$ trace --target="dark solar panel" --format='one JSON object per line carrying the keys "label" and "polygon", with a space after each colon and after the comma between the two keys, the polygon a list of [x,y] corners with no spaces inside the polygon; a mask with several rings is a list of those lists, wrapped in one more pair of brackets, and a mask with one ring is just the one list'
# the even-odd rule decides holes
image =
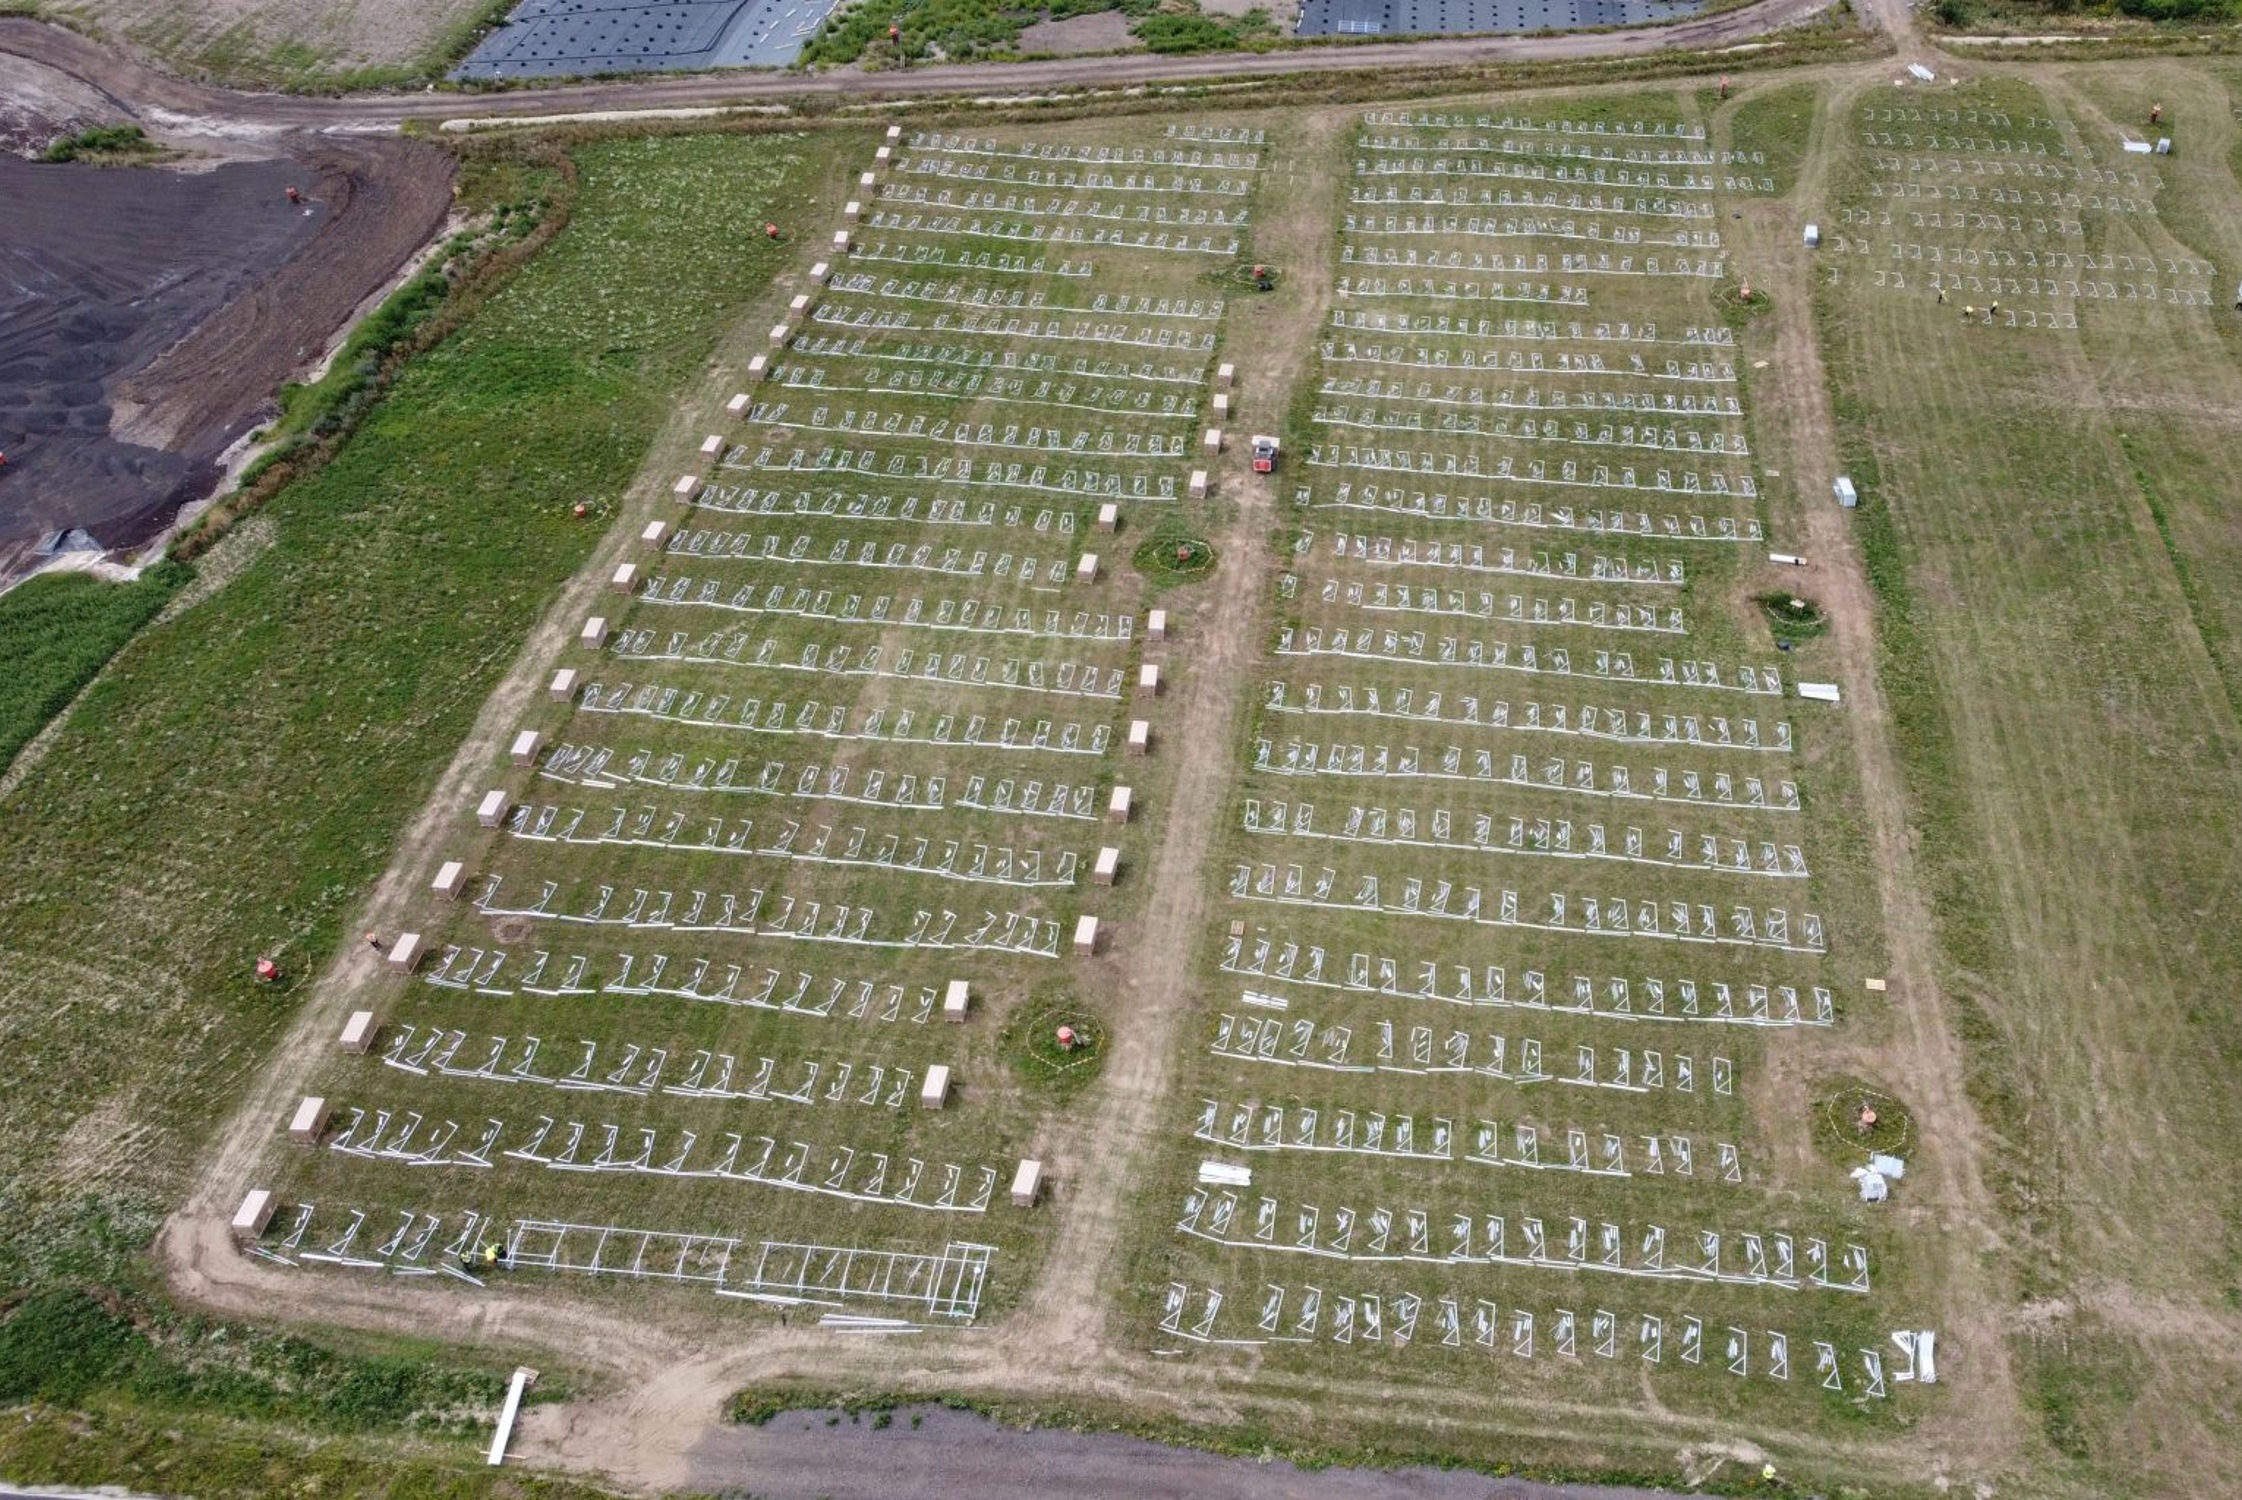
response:
{"label": "dark solar panel", "polygon": [[785,66],[793,61],[831,7],[834,0],[526,0],[476,48],[454,75],[463,78],[497,78],[729,66]]}
{"label": "dark solar panel", "polygon": [[1306,0],[1297,32],[1302,36],[1459,34],[1513,32],[1643,24],[1693,14],[1702,9],[1706,0]]}
{"label": "dark solar panel", "polygon": [[[836,0],[525,0],[456,70],[460,78],[501,78],[729,66],[785,66],[793,62]],[[1636,24],[1696,13],[1707,0],[1306,0],[1298,28],[1299,35],[1407,35],[1512,32]]]}

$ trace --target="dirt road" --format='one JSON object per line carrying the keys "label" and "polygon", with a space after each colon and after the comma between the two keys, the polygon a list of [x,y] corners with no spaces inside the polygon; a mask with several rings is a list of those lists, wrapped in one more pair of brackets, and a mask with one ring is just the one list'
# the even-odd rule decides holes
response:
{"label": "dirt road", "polygon": [[[1062,58],[1014,64],[944,65],[873,75],[845,69],[817,74],[737,73],[647,78],[478,95],[443,92],[334,98],[235,93],[170,77],[67,30],[24,19],[0,19],[0,52],[33,59],[98,89],[128,114],[159,125],[191,127],[198,123],[319,130],[381,130],[404,121],[760,102],[790,96],[916,97],[952,93],[1012,96],[1092,84],[1105,87],[1399,68],[1414,70],[1492,63],[1635,55],[1668,50],[1720,48],[1744,43],[1827,10],[1834,0],[1758,0],[1732,10],[1679,24],[1583,34],[1461,38],[1242,54]],[[1884,0],[1890,9],[1904,18],[1904,0]]]}

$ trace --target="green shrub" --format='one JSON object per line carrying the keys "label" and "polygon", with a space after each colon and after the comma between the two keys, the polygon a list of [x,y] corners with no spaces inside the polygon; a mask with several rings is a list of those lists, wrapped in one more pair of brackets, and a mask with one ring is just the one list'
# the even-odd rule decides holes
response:
{"label": "green shrub", "polygon": [[2233,0],[2118,0],[2119,9],[2130,15],[2159,22],[2228,20],[2234,13]]}
{"label": "green shrub", "polygon": [[1147,16],[1132,27],[1133,32],[1153,53],[1182,54],[1229,50],[1250,39],[1275,32],[1267,10],[1256,8],[1235,19],[1210,17],[1197,12],[1160,13]]}
{"label": "green shrub", "polygon": [[156,153],[159,149],[154,142],[148,140],[140,126],[130,124],[90,128],[52,143],[41,158],[48,163],[60,163],[109,157],[135,157]]}
{"label": "green shrub", "polygon": [[130,1322],[90,1294],[74,1288],[56,1286],[33,1291],[0,1324],[0,1404],[42,1399],[60,1404],[73,1404],[97,1387],[132,1353],[137,1337]]}

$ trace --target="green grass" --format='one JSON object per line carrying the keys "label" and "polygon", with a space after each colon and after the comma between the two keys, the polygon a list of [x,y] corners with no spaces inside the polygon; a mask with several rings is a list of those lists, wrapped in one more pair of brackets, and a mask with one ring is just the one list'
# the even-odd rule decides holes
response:
{"label": "green grass", "polygon": [[[2117,256],[2227,260],[2234,181],[2217,161],[2170,157],[2160,191],[2120,180],[2119,193],[2166,213],[2087,203],[2074,233],[1992,239],[1981,234],[1877,229],[1873,256],[1846,256],[1817,293],[1847,464],[1865,495],[1856,519],[1879,602],[1880,666],[1914,800],[1912,830],[1937,901],[1941,970],[1988,1143],[1979,1158],[2011,1217],[2000,1269],[2020,1295],[2051,1307],[2120,1279],[2182,1320],[2231,1305],[2242,1189],[2223,1146],[2242,1125],[2229,1080],[2242,1043],[2227,996],[2242,968],[2242,950],[2219,915],[2231,890],[2237,768],[2226,584],[2241,561],[2221,474],[2240,458],[2231,425],[2193,416],[2239,400],[2220,271],[2211,305],[2079,300],[2077,329],[2013,326],[1965,326],[1920,286],[1876,287],[1889,239]],[[2015,1344],[2025,1382],[2042,1397],[2049,1479],[2151,1494],[2235,1484],[2234,1456],[2213,1438],[2237,1373],[2228,1359],[2177,1362],[2159,1332],[2109,1326],[2103,1355],[2070,1336],[2088,1315]],[[1937,97],[1943,107],[2009,114],[2002,136],[2101,147],[2155,89],[2191,120],[2221,119],[2231,102],[2200,74],[2164,67],[2149,78],[2089,72],[2074,89],[1977,82]],[[1870,192],[1872,151],[1853,147],[1833,179],[1833,202],[1912,211]],[[2075,121],[2078,134],[2024,124],[2033,115]]]}
{"label": "green grass", "polygon": [[1829,629],[1827,618],[1811,598],[1781,590],[1758,595],[1755,599],[1776,641],[1797,645],[1825,635]]}
{"label": "green grass", "polygon": [[4,768],[55,714],[59,713],[192,573],[182,564],[159,564],[131,583],[114,583],[78,572],[35,577],[0,597],[0,657],[10,668],[0,679],[0,768]]}
{"label": "green grass", "polygon": [[[1098,1077],[1111,1041],[1107,1023],[1071,996],[1038,996],[1018,1008],[1005,1027],[1000,1043],[1007,1064],[1029,1087],[1067,1098],[1080,1092]],[[1071,1047],[1059,1043],[1056,1032],[1063,1026],[1074,1034]]]}
{"label": "green grass", "polygon": [[1239,16],[1209,16],[1195,9],[1177,12],[1162,11],[1143,17],[1133,24],[1131,30],[1151,52],[1176,55],[1230,50],[1276,39],[1279,34],[1267,11],[1257,7]]}
{"label": "green grass", "polygon": [[[1886,1089],[1853,1077],[1840,1076],[1818,1081],[1812,1090],[1812,1132],[1815,1145],[1826,1156],[1847,1168],[1864,1165],[1870,1153],[1897,1155],[1904,1160],[1913,1154],[1919,1143],[1911,1110]],[[1875,1120],[1864,1127],[1861,1119],[1865,1110],[1873,1110]]]}
{"label": "green grass", "polygon": [[[291,992],[253,986],[244,957],[273,949],[299,974],[338,946],[347,914],[553,589],[581,562],[594,536],[567,515],[576,497],[613,494],[627,482],[673,397],[781,261],[756,232],[766,216],[794,216],[833,173],[833,146],[786,138],[701,137],[586,146],[570,229],[456,335],[408,369],[334,462],[269,503],[274,543],[216,594],[142,634],[116,658],[0,812],[0,846],[13,878],[0,910],[0,1015],[8,1045],[0,1288],[42,1288],[9,1322],[15,1385],[36,1377],[40,1396],[122,1400],[345,1427],[453,1407],[489,1383],[430,1387],[426,1358],[324,1365],[307,1345],[268,1345],[246,1362],[214,1351],[246,1336],[169,1321],[127,1336],[60,1287],[122,1287],[137,1328],[135,1262],[243,1076],[288,1019]],[[12,1434],[1,1458],[17,1478],[85,1472],[92,1450],[50,1431]],[[109,1477],[175,1475],[161,1451],[122,1439]],[[48,1388],[43,1350],[82,1345]],[[674,240],[663,231],[684,214],[706,232]],[[247,1449],[222,1432],[211,1438],[239,1463]],[[698,289],[692,300],[665,295],[682,275]]]}
{"label": "green grass", "polygon": [[1151,535],[1138,545],[1131,554],[1131,565],[1155,587],[1197,582],[1211,575],[1218,568],[1220,559],[1212,545],[1194,534],[1179,518],[1164,515],[1154,526]]}
{"label": "green grass", "polygon": [[[1248,745],[1236,753],[1268,756],[1266,772],[1240,768],[1234,794],[1214,829],[1207,864],[1218,881],[1242,865],[1340,873],[1334,892],[1314,910],[1251,899],[1235,885],[1202,918],[1197,1008],[1183,1030],[1166,1135],[1139,1181],[1132,1217],[1141,1227],[1128,1268],[1122,1322],[1141,1348],[1187,1363],[1233,1400],[1310,1393],[1324,1413],[1348,1412],[1347,1433],[1361,1432],[1360,1408],[1381,1401],[1404,1400],[1423,1422],[1469,1421],[1459,1393],[1483,1397],[1502,1371],[1529,1372],[1536,1389],[1587,1405],[1633,1412],[1647,1378],[1663,1411],[1755,1429],[1889,1438],[1915,1417],[1906,1405],[1839,1399],[1808,1383],[1749,1385],[1674,1361],[1650,1370],[1625,1350],[1612,1364],[1588,1355],[1530,1366],[1493,1358],[1467,1327],[1453,1348],[1422,1321],[1406,1349],[1342,1347],[1331,1340],[1328,1308],[1337,1296],[1377,1296],[1389,1310],[1416,1295],[1428,1319],[1442,1294],[1460,1296],[1468,1320],[1473,1297],[1536,1311],[1546,1339],[1553,1308],[1589,1305],[1660,1313],[1676,1326],[1687,1312],[1719,1325],[1788,1327],[1798,1349],[1811,1336],[1853,1349],[1878,1336],[1874,1322],[1922,1291],[1925,1274],[1884,1226],[1862,1214],[1841,1174],[1802,1180],[1758,1153],[1781,1153],[1812,1128],[1804,1110],[1774,1127],[1765,1122],[1764,1079],[1833,1043],[1822,1033],[1587,1018],[1568,1006],[1575,975],[1588,976],[1605,1004],[1607,976],[1629,975],[1635,1007],[1647,1005],[1643,976],[1679,977],[1717,972],[1855,993],[1879,946],[1873,904],[1862,899],[1859,839],[1853,835],[1844,729],[1780,703],[1746,697],[1703,707],[1705,713],[1795,722],[1802,740],[1798,756],[1757,758],[1702,745],[1617,743],[1492,732],[1412,716],[1431,710],[1400,703],[1403,686],[1423,705],[1438,691],[1450,716],[1465,702],[1506,705],[1519,726],[1528,703],[1589,702],[1634,706],[1650,716],[1697,710],[1689,694],[1654,685],[1659,657],[1779,664],[1757,603],[1759,550],[1665,535],[1579,536],[1490,523],[1340,508],[1339,485],[1372,477],[1330,465],[1333,446],[1355,444],[1425,455],[1409,473],[1378,475],[1378,483],[1455,497],[1504,492],[1500,483],[1450,475],[1493,474],[1503,462],[1517,465],[1521,501],[1536,478],[1552,485],[1550,504],[1618,502],[1553,486],[1590,480],[1592,465],[1638,469],[1640,485],[1656,485],[1658,468],[1751,478],[1778,459],[1739,454],[1752,415],[1705,411],[1660,418],[1683,433],[1660,451],[1628,449],[1641,437],[1601,434],[1602,411],[1592,417],[1558,406],[1624,399],[1630,358],[1657,372],[1673,359],[1677,391],[1744,394],[1725,372],[1680,369],[1684,363],[1742,366],[1761,321],[1739,309],[1731,321],[1717,279],[1554,273],[1560,247],[1504,225],[1503,256],[1550,253],[1551,282],[1585,283],[1588,310],[1518,308],[1461,299],[1503,278],[1491,270],[1455,270],[1434,278],[1472,284],[1451,297],[1426,289],[1403,294],[1394,280],[1412,273],[1358,253],[1388,233],[1410,260],[1455,252],[1464,266],[1489,249],[1464,229],[1428,234],[1352,230],[1324,240],[1333,259],[1299,274],[1347,275],[1350,285],[1337,307],[1458,320],[1396,342],[1360,334],[1352,349],[1328,324],[1306,356],[1300,396],[1285,423],[1285,467],[1276,491],[1283,502],[1304,494],[1309,509],[1280,504],[1271,557],[1242,557],[1217,586],[1266,589],[1271,563],[1286,569],[1267,605],[1283,630],[1354,631],[1350,658],[1276,656],[1268,639],[1257,641]],[[1866,1244],[1877,1267],[1875,1296],[1865,1299],[1613,1281],[1608,1292],[1594,1276],[1559,1277],[1530,1267],[1441,1265],[1457,1219],[1497,1202],[1516,1236],[1523,1218],[1619,1225],[1630,1249],[1647,1221],[1693,1237],[1695,1227],[1767,1228]],[[1502,931],[1434,918],[1435,885],[1458,891],[1484,886],[1491,919],[1501,891],[1515,889],[1522,907],[1542,912],[1550,890],[1681,903],[1764,901],[1827,916],[1832,950],[1826,958],[1794,954],[1697,952],[1692,944],[1651,945],[1580,933]],[[1427,114],[1460,114],[1475,168],[1534,166],[1601,124],[1610,145],[1655,141],[1650,161],[1678,137],[1632,136],[1634,124],[1703,124],[1686,99],[1648,91],[1574,99],[1461,101],[1423,106]],[[1597,767],[1698,767],[1799,777],[1807,800],[1804,816],[1588,801],[1503,781],[1512,753],[1534,766],[1593,761]],[[1604,848],[1591,855],[1591,824],[1619,850],[1630,827],[1659,847],[1672,827],[1692,846],[1698,830],[1719,827],[1734,837],[1793,839],[1805,847],[1814,874],[1805,881],[1745,885],[1724,872],[1602,862]],[[1266,1284],[1289,1284],[1295,1310],[1310,1284],[1325,1289],[1327,1322],[1316,1337],[1235,1354],[1154,1330],[1170,1283],[1223,1289],[1228,1299],[1217,1336],[1251,1337]],[[1450,1049],[1467,1042],[1471,1067],[1488,1068],[1498,1040],[1514,1070],[1528,1040],[1571,1068],[1577,1049],[1594,1049],[1606,1074],[1621,1047],[1638,1067],[1654,1052],[1666,1074],[1645,1092],[1539,1087],[1462,1071]],[[1576,660],[1597,649],[1631,652],[1642,681],[1560,682],[1520,674],[1455,670],[1467,657],[1446,654],[1448,640],[1568,645]],[[1467,1161],[1481,1120],[1501,1120],[1507,1157],[1520,1124],[1540,1129],[1541,1165],[1561,1164],[1566,1132],[1611,1133],[1629,1143],[1632,1178],[1502,1168]],[[1579,571],[1441,572],[1334,549],[1337,534],[1372,533],[1395,541],[1485,547],[1487,565],[1506,566],[1500,549],[1569,560]],[[1249,1164],[1254,1176],[1226,1245],[1186,1236],[1176,1228],[1200,1160],[1210,1157]],[[1457,1138],[1446,1162],[1405,1161],[1332,1145],[1333,1121],[1389,1125],[1410,1115],[1420,1143],[1436,1121],[1453,1127]],[[1627,509],[1773,520],[1770,546],[1782,546],[1797,521],[1775,501],[1719,491],[1707,488],[1630,496]],[[1221,967],[1226,942],[1250,951],[1265,940],[1272,954],[1323,955],[1321,977],[1268,978]],[[1650,1178],[1640,1157],[1642,1135],[1685,1128],[1699,1152],[1693,1180]],[[1298,711],[1306,685],[1321,686],[1327,706],[1338,687],[1380,684],[1382,717],[1303,717]],[[1634,566],[1671,559],[1685,566],[1685,584],[1652,588],[1598,581],[1593,558],[1623,555]],[[1372,766],[1278,774],[1295,742],[1365,748]],[[1453,1000],[1459,970],[1498,963],[1505,967],[1509,1006]],[[1702,1080],[1714,1054],[1736,1062],[1736,1097],[1671,1086],[1684,1053]],[[1258,1057],[1215,1044],[1225,1020],[1280,1025],[1283,1041]],[[1313,803],[1319,834],[1248,832],[1244,820],[1249,797],[1266,827],[1272,811]],[[1628,347],[1588,342],[1592,330],[1624,325],[1678,341],[1699,329],[1696,347]],[[1284,1110],[1287,1137],[1297,1136],[1306,1110],[1322,1121],[1318,1149],[1266,1150],[1266,1121]],[[1745,1141],[1746,1180],[1730,1185],[1704,1172],[1718,1141]],[[1584,353],[1601,357],[1591,396],[1572,404],[1568,362]],[[1562,846],[1529,846],[1511,826],[1565,819]],[[1321,1210],[1314,1255],[1294,1253],[1299,1219],[1311,1205]],[[1375,875],[1388,911],[1349,908],[1358,880]],[[1601,610],[1650,606],[1655,628],[1629,614],[1630,633],[1618,633]],[[1343,130],[1329,172],[1371,155]],[[1392,659],[1411,633],[1432,641],[1421,666]],[[1401,1244],[1402,1225],[1412,1211],[1428,1223],[1430,1245]],[[1566,129],[1511,131],[1499,122],[1517,117],[1573,123]],[[1451,1004],[1411,994],[1427,972],[1437,974]],[[1484,1462],[1492,1450],[1454,1432],[1450,1451]],[[1227,1130],[1242,1117],[1257,1148],[1241,1158]],[[1880,1021],[1873,1012],[1841,1033],[1866,1046]],[[1352,1247],[1340,1247],[1333,1226],[1341,1209],[1355,1215]],[[1395,1221],[1395,1241],[1380,1245],[1366,1228],[1384,1213]],[[1395,150],[1434,157],[1465,149],[1429,140]],[[1423,878],[1415,915],[1398,911],[1409,876]],[[1527,619],[1559,620],[1568,601],[1580,605],[1573,628],[1528,625]],[[1403,174],[1403,195],[1455,185]],[[1375,395],[1347,385],[1371,374],[1398,383]],[[1273,1234],[1249,1226],[1264,1202],[1275,1208]],[[1204,1101],[1213,1101],[1215,1138],[1196,1134]],[[1272,1021],[1268,1002],[1242,993],[1265,987],[1287,1005]],[[1285,683],[1293,713],[1270,706],[1273,679]],[[1300,1440],[1299,1425],[1275,1422],[1280,1450]],[[1548,981],[1551,1004],[1534,1003],[1528,974]],[[1622,243],[1634,226],[1622,218],[1602,232]],[[1726,210],[1743,189],[1734,187],[1705,207]],[[1468,770],[1482,748],[1491,756],[1491,771]],[[1407,134],[1409,125],[1387,120],[1376,133]],[[1539,419],[1530,431],[1512,401]],[[1237,1437],[1250,1443],[1255,1431],[1248,1419]],[[1395,757],[1390,765],[1373,760],[1382,748]],[[1467,410],[1476,392],[1488,410]]]}
{"label": "green grass", "polygon": [[2235,10],[2231,0],[1940,0],[1925,10],[1926,19],[1935,19],[1939,27],[1951,31],[2028,35],[2038,32],[2064,34],[2084,32],[2090,34],[2196,30],[2234,20]]}
{"label": "green grass", "polygon": [[[859,229],[860,256],[840,264],[803,335],[779,357],[671,551],[647,555],[648,590],[613,605],[617,638],[734,632],[771,643],[773,661],[666,662],[641,646],[571,657],[605,695],[632,683],[631,715],[538,699],[523,718],[557,744],[614,746],[620,756],[742,767],[733,796],[635,771],[656,821],[628,836],[573,817],[582,798],[559,766],[505,782],[527,807],[522,825],[446,845],[505,890],[558,890],[551,912],[574,911],[604,885],[774,912],[787,903],[877,915],[881,954],[729,937],[692,925],[658,947],[679,980],[701,963],[711,989],[738,963],[743,1003],[764,970],[895,989],[903,1009],[782,1010],[657,991],[618,1005],[611,994],[540,994],[528,970],[550,946],[549,984],[580,957],[598,985],[653,959],[642,937],[429,901],[405,921],[436,949],[503,947],[511,968],[476,980],[475,1051],[495,1037],[582,1035],[609,1060],[631,1045],[675,1059],[736,1058],[738,1090],[770,1059],[772,1086],[741,1111],[673,1090],[613,1104],[622,1128],[655,1132],[691,1173],[715,1166],[730,1123],[799,1137],[855,1156],[849,1187],[870,1195],[872,1163],[891,1163],[890,1192],[918,1160],[929,1183],[956,1163],[970,1191],[1016,1159],[1094,1077],[1102,1046],[1022,1086],[1000,1027],[1048,997],[1057,960],[904,942],[915,910],[971,930],[986,909],[1033,914],[1057,944],[1084,905],[1101,832],[1095,817],[1120,767],[1120,685],[1135,668],[1138,579],[1117,565],[1094,593],[1055,609],[1107,493],[1137,518],[1173,513],[1197,433],[1223,305],[1199,277],[1211,254],[1104,247],[1003,283],[1055,320],[975,347],[1007,355],[977,369],[964,400],[926,387],[944,372],[926,335],[868,338],[861,355],[816,346],[899,306],[928,318],[970,265],[908,279],[896,266],[961,245],[887,223],[884,205]],[[733,1232],[730,1204],[753,1205],[753,1233],[800,1240],[920,1249],[947,1230],[924,1210],[651,1172],[582,1175],[502,1162],[492,1174],[402,1173],[345,1153],[276,1150],[268,1167],[286,1202],[431,1210],[500,1192],[512,1214]],[[854,483],[873,494],[992,507],[973,533],[951,520],[729,510],[749,487],[789,485],[816,454],[873,452]],[[481,1120],[488,1084],[338,1059],[305,1083],[336,1104],[338,1133],[363,1111]],[[807,680],[789,666],[825,642],[863,649],[865,627],[919,653],[986,661],[987,678]],[[992,1305],[1025,1286],[1049,1220],[997,1211],[960,1223],[1001,1252],[988,1285]],[[874,796],[806,795],[800,765],[847,754],[858,778],[950,787],[948,804],[898,806]],[[869,714],[918,716],[916,739],[844,750],[799,732],[805,698],[856,730]],[[391,1029],[449,1024],[457,992],[431,985],[406,988],[383,1012]],[[969,977],[984,1025],[951,1027],[916,1008],[954,978]],[[1023,471],[961,492],[926,473],[960,453]],[[912,1084],[937,1063],[952,1067],[958,1100],[940,1114],[917,1109]],[[509,1092],[518,1148],[543,1112],[579,1124],[581,1095],[546,1094],[523,1116]],[[1197,202],[1236,209],[1242,172],[1196,188]],[[913,868],[907,853],[917,843],[964,854],[956,869]],[[1052,668],[1094,667],[1104,688],[1075,693]],[[907,188],[928,180],[907,148],[894,175]],[[1067,477],[1086,471],[1114,480],[1094,498]],[[1033,861],[1038,883],[1004,886],[1005,870]],[[783,783],[745,790],[773,762],[789,765]],[[1126,892],[1095,893],[1103,916],[1128,907]],[[814,1063],[820,1094],[787,1099]],[[1127,367],[1101,368],[1117,340],[1129,350]],[[1018,732],[1009,749],[987,743],[1007,723]],[[1138,312],[1113,313],[1118,295],[1145,299]],[[887,1082],[874,1100],[862,1094],[875,1067]],[[567,841],[528,823],[552,815]],[[585,1285],[555,1295],[616,1296]],[[1134,141],[1165,140],[1139,123]]]}
{"label": "green grass", "polygon": [[113,1293],[54,1283],[32,1292],[0,1319],[0,1406],[33,1403],[79,1407],[108,1401],[130,1407],[286,1425],[300,1432],[404,1431],[456,1436],[471,1434],[486,1422],[504,1394],[505,1379],[494,1371],[453,1364],[431,1349],[343,1352],[301,1337],[241,1327],[136,1304]]}
{"label": "green grass", "polygon": [[136,161],[160,153],[161,148],[147,138],[142,128],[135,124],[92,127],[52,142],[40,158],[47,163],[87,162],[115,163]]}
{"label": "green grass", "polygon": [[288,1425],[247,1425],[215,1420],[193,1412],[167,1413],[154,1422],[146,1412],[105,1407],[72,1411],[38,1404],[11,1414],[0,1428],[0,1469],[16,1484],[58,1486],[118,1485],[142,1494],[191,1494],[211,1500],[264,1500],[283,1494],[343,1495],[377,1500],[601,1500],[609,1493],[582,1482],[540,1474],[514,1463],[497,1470],[485,1464],[478,1445],[402,1441],[390,1434],[310,1432]]}
{"label": "green grass", "polygon": [[1811,84],[1783,84],[1756,92],[1737,106],[1731,124],[1731,150],[1739,155],[1723,165],[1724,174],[1732,172],[1744,180],[1766,179],[1774,196],[1787,197],[1794,187],[1811,139],[1818,94]]}
{"label": "green grass", "polygon": [[[918,62],[1005,58],[1018,55],[1022,30],[1038,22],[1117,10],[1131,17],[1131,31],[1151,52],[1175,54],[1225,50],[1276,39],[1277,31],[1266,9],[1255,8],[1240,16],[1210,16],[1201,11],[1196,0],[1062,0],[1047,7],[1011,4],[1005,0],[859,0],[828,19],[801,54],[801,64],[827,66],[861,62],[873,68],[903,66]],[[890,40],[890,27],[900,28],[900,39]]]}

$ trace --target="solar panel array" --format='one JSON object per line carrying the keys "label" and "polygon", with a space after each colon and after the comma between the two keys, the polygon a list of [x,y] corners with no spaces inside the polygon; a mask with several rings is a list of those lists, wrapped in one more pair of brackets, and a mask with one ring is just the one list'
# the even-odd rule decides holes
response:
{"label": "solar panel array", "polygon": [[1457,34],[1575,29],[1642,24],[1691,15],[1703,8],[1703,0],[1306,0],[1297,30],[1300,36]]}
{"label": "solar panel array", "polygon": [[525,0],[464,62],[454,76],[464,79],[496,79],[733,66],[786,66],[792,62],[834,4],[830,0]]}

